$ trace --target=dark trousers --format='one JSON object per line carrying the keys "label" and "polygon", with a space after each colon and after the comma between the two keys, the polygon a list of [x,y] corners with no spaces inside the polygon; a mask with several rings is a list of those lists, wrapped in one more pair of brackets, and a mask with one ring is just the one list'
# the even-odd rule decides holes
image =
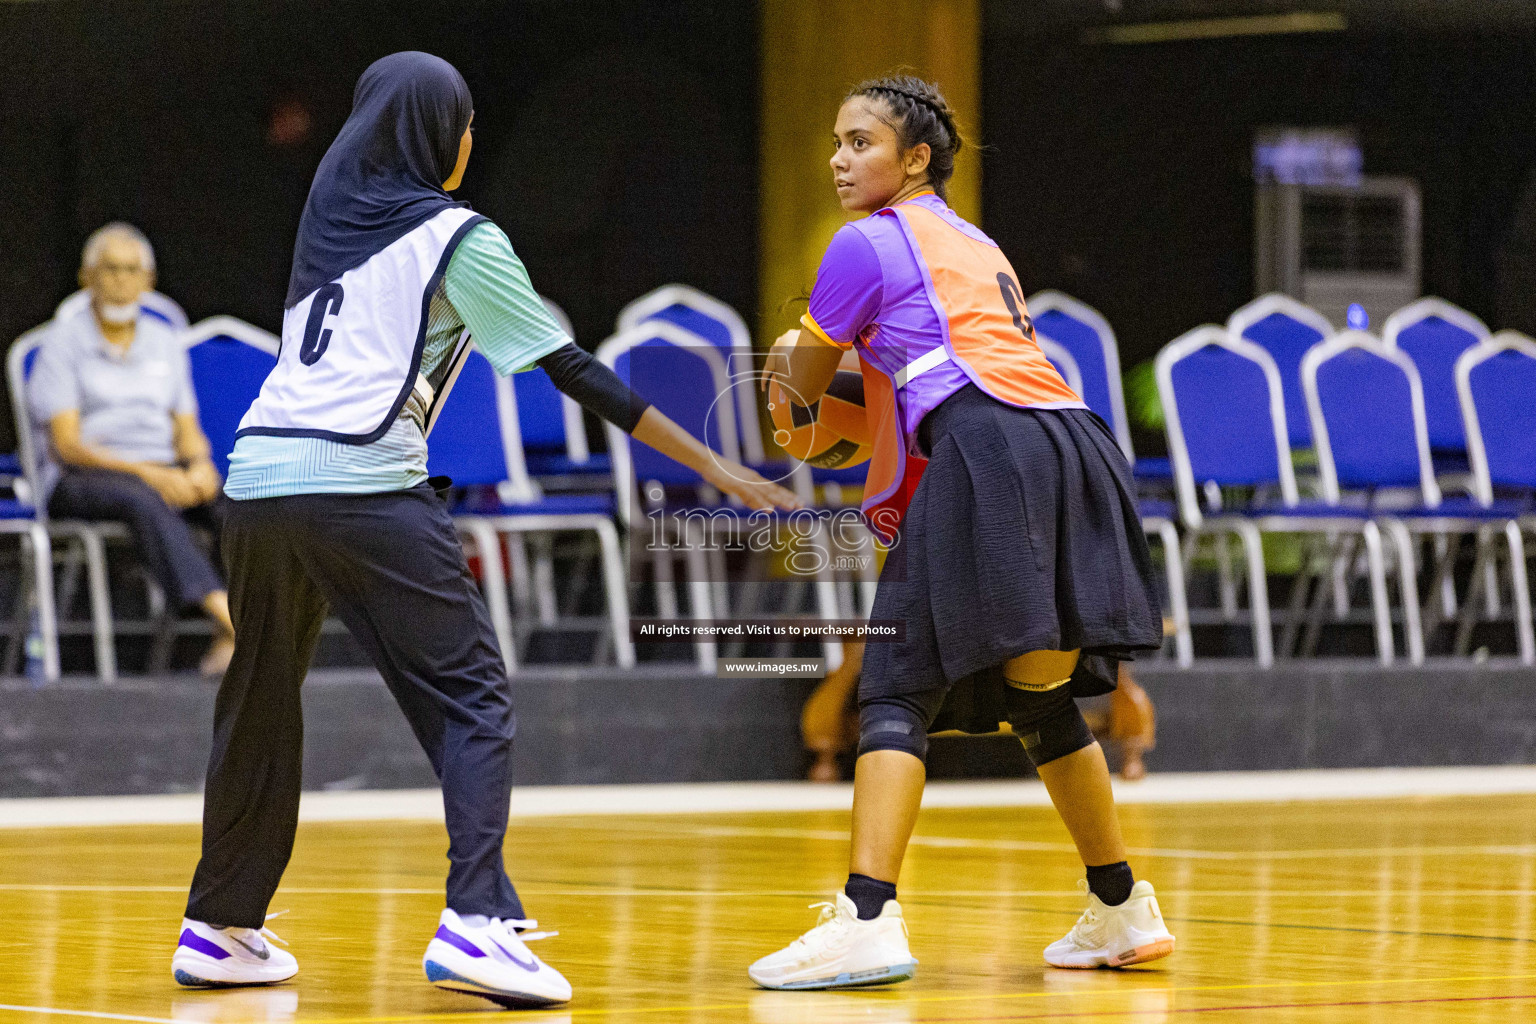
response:
{"label": "dark trousers", "polygon": [[152,487],[131,474],[101,469],[65,469],[50,498],[49,514],[58,519],[120,520],[130,527],[142,564],[176,608],[194,605],[224,587],[209,557],[193,533],[192,524],[216,528],[222,501],[190,509],[171,508]]}
{"label": "dark trousers", "polygon": [[510,688],[489,617],[443,501],[426,485],[411,490],[377,495],[305,495],[230,502],[222,538],[236,635],[235,652],[217,697],[205,796],[202,856],[193,880],[186,915],[219,926],[260,927],[292,852],[301,790],[302,718],[300,691],[328,608],[337,614],[377,666],[441,780],[450,843],[447,906],[459,913],[521,919],[524,910],[503,865],[502,846],[508,823],[515,724]]}

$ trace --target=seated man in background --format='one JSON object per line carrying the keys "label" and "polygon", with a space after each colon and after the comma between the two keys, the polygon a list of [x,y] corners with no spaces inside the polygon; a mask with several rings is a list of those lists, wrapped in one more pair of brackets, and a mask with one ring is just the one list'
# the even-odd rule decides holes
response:
{"label": "seated man in background", "polygon": [[53,321],[27,386],[34,420],[46,428],[48,457],[42,469],[43,500],[54,518],[124,521],[132,531],[145,567],[177,607],[199,605],[216,624],[216,637],[200,667],[206,675],[221,675],[233,651],[233,631],[225,586],[189,527],[188,516],[208,522],[223,485],[198,420],[189,363],[180,339],[163,318],[141,314],[139,297],[154,286],[154,256],[147,238],[134,227],[117,221],[94,232],[84,247],[79,280],[90,296],[89,303]]}

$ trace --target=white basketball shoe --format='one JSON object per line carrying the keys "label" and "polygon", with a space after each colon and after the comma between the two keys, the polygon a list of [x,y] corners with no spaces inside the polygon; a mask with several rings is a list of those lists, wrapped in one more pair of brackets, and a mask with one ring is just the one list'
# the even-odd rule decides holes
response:
{"label": "white basketball shoe", "polygon": [[508,1008],[527,1008],[547,1006],[570,1001],[572,988],[563,976],[527,949],[526,942],[559,934],[555,932],[534,932],[537,921],[492,919],[482,925],[471,925],[451,909],[443,910],[438,929],[428,946],[422,963],[429,981],[439,988],[476,995]]}
{"label": "white basketball shoe", "polygon": [[217,927],[187,918],[183,920],[179,941],[172,963],[174,979],[182,986],[198,988],[263,985],[285,981],[297,973],[298,965],[294,956],[271,945],[267,940],[282,942],[269,928]]}
{"label": "white basketball shoe", "polygon": [[811,905],[822,910],[818,923],[788,946],[755,962],[748,970],[749,978],[764,988],[785,990],[824,989],[877,985],[907,980],[914,975],[917,963],[910,953],[907,930],[901,908],[897,900],[886,901],[878,918],[860,921],[854,902],[840,891],[833,902]]}
{"label": "white basketball shoe", "polygon": [[1087,882],[1079,880],[1079,888],[1087,893],[1088,907],[1068,934],[1044,950],[1044,960],[1053,967],[1084,969],[1103,967],[1122,967],[1167,957],[1174,951],[1175,940],[1164,924],[1152,885],[1144,880],[1136,882],[1127,901],[1117,906],[1107,906],[1088,890]]}

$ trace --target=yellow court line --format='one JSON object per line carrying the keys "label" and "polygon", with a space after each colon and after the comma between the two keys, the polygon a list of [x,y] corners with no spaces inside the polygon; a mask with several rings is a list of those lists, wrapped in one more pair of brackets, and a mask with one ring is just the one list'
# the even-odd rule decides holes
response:
{"label": "yellow court line", "polygon": [[[1312,988],[1343,986],[1407,985],[1437,983],[1443,984],[1536,979],[1536,973],[1508,975],[1342,980],[1328,981],[1251,983],[1224,985],[1173,986],[1161,988],[1139,987],[1122,993],[1111,989],[1068,992],[1033,991],[1012,993],[946,994],[907,996],[891,993],[891,998],[879,999],[880,1003],[935,1003],[1014,999],[1034,999],[1061,996],[1073,997],[1126,994],[1206,992]],[[423,1021],[483,1020],[504,1015],[496,1011],[470,1011],[453,1013],[371,1017],[311,1018],[296,1024],[406,1024]],[[691,1013],[751,1009],[749,1002],[711,1005],[677,1005],[657,1007],[624,1007],[559,1010],[566,1016],[598,1017],[625,1014]],[[505,1011],[505,1016],[527,1019],[526,1011]]]}

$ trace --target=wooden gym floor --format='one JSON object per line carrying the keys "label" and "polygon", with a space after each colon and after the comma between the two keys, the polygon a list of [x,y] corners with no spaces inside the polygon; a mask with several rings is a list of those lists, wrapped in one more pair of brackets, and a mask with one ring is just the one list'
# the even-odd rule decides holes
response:
{"label": "wooden gym floor", "polygon": [[488,1003],[434,990],[423,979],[419,958],[440,913],[445,841],[439,824],[420,822],[313,823],[302,826],[296,856],[273,908],[292,912],[272,924],[301,961],[298,979],[278,988],[198,993],[178,989],[170,979],[169,959],[199,841],[195,825],[0,829],[0,1024],[82,1020],[402,1024],[413,1021],[628,1021],[805,1024],[966,1021],[1439,1022],[1536,1020],[1536,795],[1305,803],[1123,806],[1137,873],[1153,880],[1180,950],[1166,961],[1118,973],[1052,971],[1040,962],[1039,949],[1065,932],[1079,912],[1078,863],[1054,814],[1047,807],[925,810],[900,887],[920,965],[915,982],[880,990],[821,994],[760,992],[744,976],[745,965],[800,933],[844,876],[846,813],[837,812],[553,818],[514,821],[507,857],[532,915],[562,934],[535,947],[572,980],[577,995],[568,1009],[503,1015]]}

